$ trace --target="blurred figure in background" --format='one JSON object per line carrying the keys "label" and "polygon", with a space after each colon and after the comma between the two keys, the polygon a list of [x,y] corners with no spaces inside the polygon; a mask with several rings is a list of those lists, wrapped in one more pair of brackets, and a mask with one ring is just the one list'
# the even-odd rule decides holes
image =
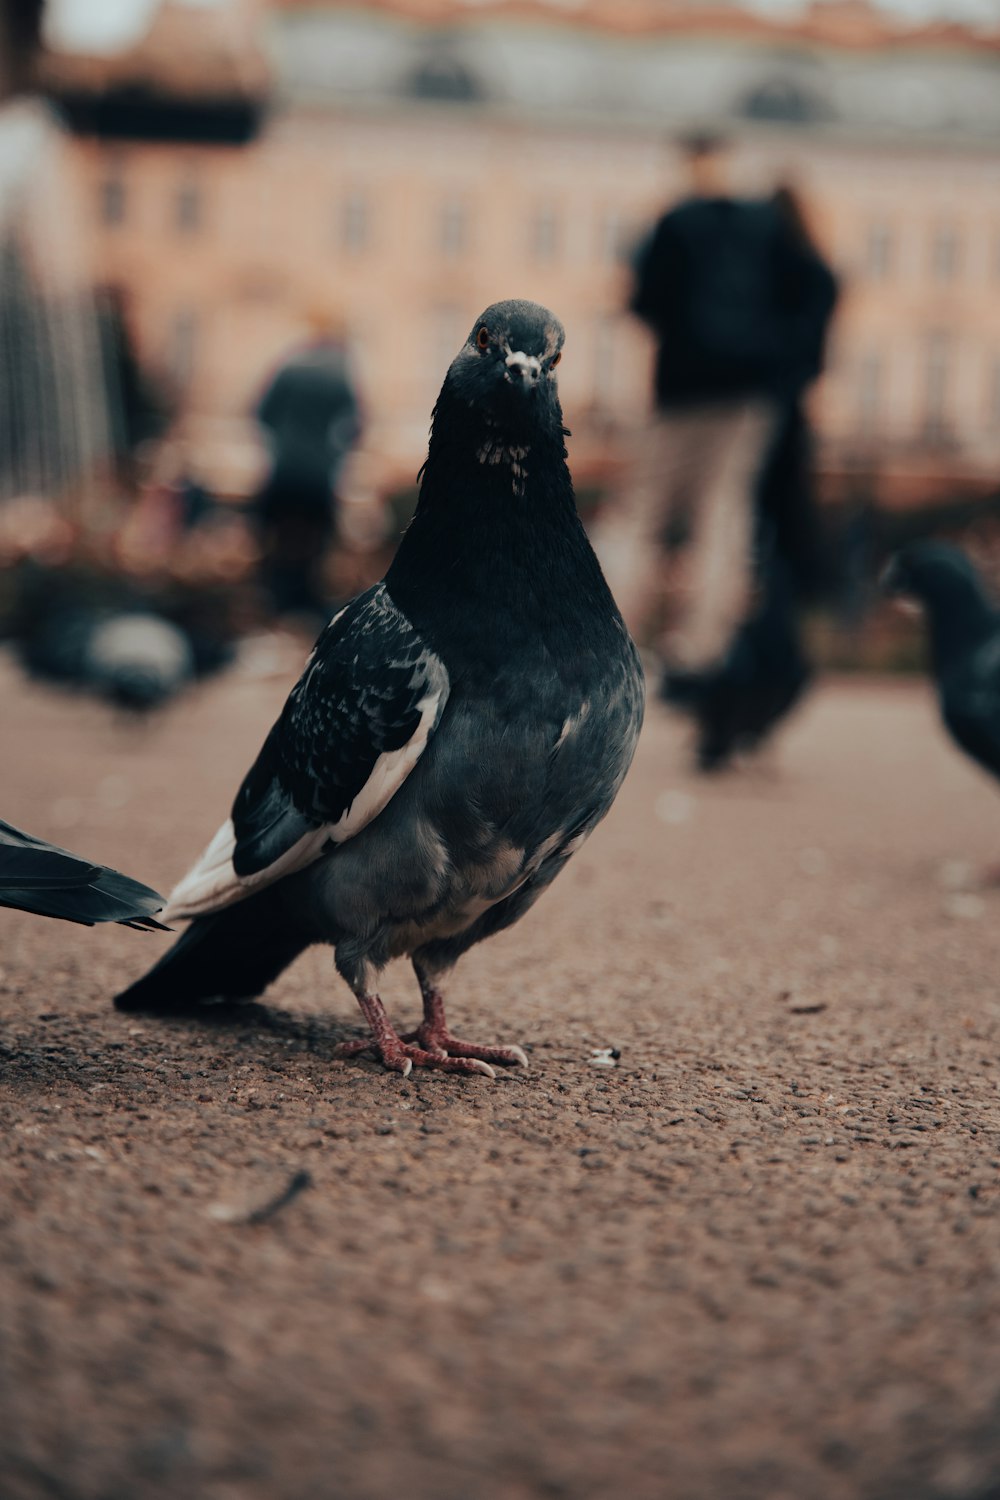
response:
{"label": "blurred figure in background", "polygon": [[114,465],[120,482],[131,496],[139,484],[140,467],[139,456],[144,446],[165,434],[173,414],[167,392],[139,359],[133,328],[132,310],[126,288],[105,284],[96,290],[101,347],[111,412]]}
{"label": "blurred figure in background", "polygon": [[360,409],[341,323],[327,308],[314,308],[309,317],[311,338],[280,367],[258,404],[256,415],[268,439],[272,459],[270,473],[256,502],[255,512],[261,547],[261,579],[277,614],[325,615],[327,609],[322,572],[324,558],[336,531],[336,488],[340,472],[361,431]]}
{"label": "blurred figure in background", "polygon": [[[656,630],[657,587],[666,535],[679,525],[686,525],[688,540],[685,583],[670,633],[662,641],[668,693],[673,674],[683,679],[718,665],[749,611],[759,482],[789,406],[813,376],[832,304],[832,277],[782,202],[734,199],[728,189],[728,153],[724,142],[703,136],[684,144],[690,191],[660,220],[638,256],[631,307],[656,336],[655,418],[648,429],[602,560],[631,631],[643,642]],[[792,470],[779,464],[768,494],[783,494],[781,475]]]}
{"label": "blurred figure in background", "polygon": [[830,582],[824,561],[821,532],[814,483],[814,435],[806,403],[808,390],[823,371],[827,335],[839,293],[836,278],[818,249],[800,193],[788,182],[775,189],[773,202],[787,229],[792,253],[784,257],[780,296],[798,322],[789,341],[789,368],[776,388],[776,424],[757,483],[757,548],[760,559],[777,558],[795,599],[800,601],[815,597]]}
{"label": "blurred figure in background", "polygon": [[813,675],[802,637],[800,614],[804,603],[818,595],[829,582],[813,481],[813,436],[805,401],[807,389],[822,371],[826,335],[837,297],[837,281],[815,247],[800,199],[791,185],[780,185],[772,201],[784,222],[794,254],[782,254],[781,302],[798,315],[788,340],[788,367],[774,391],[774,429],[754,489],[754,548],[751,568],[752,596],[749,608],[719,661],[697,671],[679,672],[667,665],[661,694],[675,706],[689,712],[697,727],[696,764],[701,771],[723,770],[736,754],[757,749],[803,697]]}

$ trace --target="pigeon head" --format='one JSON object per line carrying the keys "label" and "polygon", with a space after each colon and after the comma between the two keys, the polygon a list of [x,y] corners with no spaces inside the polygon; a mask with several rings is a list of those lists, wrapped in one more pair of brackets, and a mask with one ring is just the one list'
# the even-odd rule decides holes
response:
{"label": "pigeon head", "polygon": [[481,417],[485,425],[508,437],[529,440],[535,434],[553,430],[561,435],[562,417],[557,394],[555,375],[565,337],[562,325],[552,313],[537,304],[517,299],[494,303],[475,321],[467,340],[449,368],[441,395],[442,403],[456,401]]}
{"label": "pigeon head", "polygon": [[928,541],[918,541],[904,546],[891,557],[880,577],[880,584],[884,592],[890,595],[915,599],[931,611],[953,609],[973,600],[979,601],[984,597],[980,580],[969,558],[955,546]]}

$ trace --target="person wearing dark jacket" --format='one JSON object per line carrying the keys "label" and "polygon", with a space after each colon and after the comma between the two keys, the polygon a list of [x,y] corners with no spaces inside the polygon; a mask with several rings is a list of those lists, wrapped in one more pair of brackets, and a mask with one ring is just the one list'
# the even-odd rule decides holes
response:
{"label": "person wearing dark jacket", "polygon": [[829,569],[825,562],[814,485],[814,438],[805,397],[824,367],[826,338],[838,297],[838,281],[815,245],[798,192],[786,183],[775,190],[773,202],[784,219],[796,250],[785,295],[798,301],[802,312],[798,367],[791,370],[779,403],[775,430],[760,473],[756,492],[758,553],[763,539],[768,540],[790,581],[790,598],[798,603],[815,596],[830,584]]}
{"label": "person wearing dark jacket", "polygon": [[255,506],[262,550],[262,579],[276,613],[308,614],[325,612],[321,571],[323,557],[335,535],[336,488],[340,471],[361,430],[359,404],[345,346],[328,317],[313,315],[313,338],[281,365],[258,404],[256,415],[269,440],[272,467]]}
{"label": "person wearing dark jacket", "polygon": [[786,404],[815,376],[830,306],[832,276],[814,250],[792,226],[787,212],[774,200],[739,200],[726,192],[724,155],[718,142],[698,140],[687,147],[692,191],[660,219],[636,258],[631,308],[656,337],[655,412],[602,557],[631,631],[648,643],[663,537],[681,521],[689,537],[684,589],[669,638],[663,643],[667,659],[686,673],[718,664],[749,609],[757,484]]}

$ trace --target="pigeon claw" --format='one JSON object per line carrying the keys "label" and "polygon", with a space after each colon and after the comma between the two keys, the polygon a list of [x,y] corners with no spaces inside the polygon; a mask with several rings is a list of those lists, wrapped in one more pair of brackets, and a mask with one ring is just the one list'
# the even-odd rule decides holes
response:
{"label": "pigeon claw", "polygon": [[367,993],[358,997],[360,1007],[371,1029],[371,1035],[338,1044],[334,1054],[345,1058],[369,1050],[376,1052],[385,1067],[407,1078],[415,1068],[467,1074],[478,1074],[494,1079],[497,1075],[491,1063],[527,1066],[528,1059],[520,1047],[479,1046],[453,1037],[446,1028],[439,999],[430,1019],[425,1019],[415,1031],[400,1036],[393,1027],[378,996]]}
{"label": "pigeon claw", "polygon": [[[457,1059],[476,1060],[484,1064],[496,1063],[502,1065],[528,1067],[528,1057],[519,1046],[481,1045],[464,1041],[453,1036],[445,1028],[430,1025],[426,1020],[416,1031],[404,1034],[401,1040],[406,1044],[415,1043],[431,1054]],[[491,1068],[489,1076],[496,1076]]]}
{"label": "pigeon claw", "polygon": [[398,1040],[398,1049],[381,1043],[377,1047],[384,1065],[408,1078],[414,1067],[457,1073],[478,1074],[494,1079],[497,1073],[484,1059],[472,1056],[452,1056],[438,1048],[428,1049],[413,1043],[406,1035]]}

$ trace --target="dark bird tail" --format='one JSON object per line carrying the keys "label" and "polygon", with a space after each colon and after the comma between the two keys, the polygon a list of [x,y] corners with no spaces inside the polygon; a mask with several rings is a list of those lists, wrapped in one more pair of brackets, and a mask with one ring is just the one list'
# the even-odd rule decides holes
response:
{"label": "dark bird tail", "polygon": [[184,1013],[213,1000],[232,1001],[256,998],[310,943],[311,939],[293,925],[272,890],[265,890],[230,907],[195,919],[176,942],[145,975],[114,998],[119,1010],[161,1013]]}
{"label": "dark bird tail", "polygon": [[146,930],[169,930],[153,918],[165,905],[163,898],[148,886],[107,867],[95,865],[0,821],[0,905],[86,925],[109,922]]}

